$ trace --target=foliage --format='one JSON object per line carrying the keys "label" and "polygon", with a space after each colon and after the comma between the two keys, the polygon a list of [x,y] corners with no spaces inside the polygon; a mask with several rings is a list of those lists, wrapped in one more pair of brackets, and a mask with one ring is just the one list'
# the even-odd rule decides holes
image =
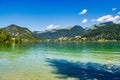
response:
{"label": "foliage", "polygon": [[83,37],[86,37],[90,40],[102,40],[100,39],[105,40],[120,40],[120,24],[110,24],[112,25],[103,26],[90,32],[90,33],[85,34]]}
{"label": "foliage", "polygon": [[17,37],[16,39],[15,37],[15,43],[21,43],[22,41],[22,39]]}
{"label": "foliage", "polygon": [[11,35],[7,34],[6,33],[4,30],[0,29],[0,42],[10,42],[12,39]]}

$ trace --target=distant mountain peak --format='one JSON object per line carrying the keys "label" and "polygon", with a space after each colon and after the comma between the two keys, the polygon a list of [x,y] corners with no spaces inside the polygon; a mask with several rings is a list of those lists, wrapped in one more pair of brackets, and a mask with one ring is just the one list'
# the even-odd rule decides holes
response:
{"label": "distant mountain peak", "polygon": [[7,27],[17,27],[19,26],[15,24],[11,24]]}
{"label": "distant mountain peak", "polygon": [[114,22],[113,21],[109,21],[107,22],[101,23],[99,24],[104,24],[109,25],[110,24],[114,24]]}
{"label": "distant mountain peak", "polygon": [[20,25],[12,24],[6,27],[11,27],[11,28],[13,27],[18,28],[22,28],[27,29],[29,28],[18,26]]}
{"label": "distant mountain peak", "polygon": [[73,26],[73,28],[80,28],[82,27],[78,25],[74,25],[76,26]]}
{"label": "distant mountain peak", "polygon": [[76,25],[71,28],[72,29],[82,29],[84,28],[78,25]]}

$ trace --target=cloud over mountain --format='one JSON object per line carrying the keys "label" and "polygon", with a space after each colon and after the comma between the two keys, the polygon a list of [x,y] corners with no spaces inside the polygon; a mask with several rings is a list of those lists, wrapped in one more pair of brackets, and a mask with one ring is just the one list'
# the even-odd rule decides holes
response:
{"label": "cloud over mountain", "polygon": [[87,9],[83,9],[79,14],[79,15],[83,15],[87,13],[88,10]]}
{"label": "cloud over mountain", "polygon": [[120,16],[118,15],[114,16],[112,15],[107,15],[99,17],[96,21],[101,22],[107,22],[111,21],[115,23],[118,23],[120,20]]}
{"label": "cloud over mountain", "polygon": [[59,27],[61,25],[56,25],[50,24],[52,25],[47,26],[47,29],[55,29]]}
{"label": "cloud over mountain", "polygon": [[83,19],[81,23],[84,23],[82,24],[87,23],[88,20],[87,19]]}

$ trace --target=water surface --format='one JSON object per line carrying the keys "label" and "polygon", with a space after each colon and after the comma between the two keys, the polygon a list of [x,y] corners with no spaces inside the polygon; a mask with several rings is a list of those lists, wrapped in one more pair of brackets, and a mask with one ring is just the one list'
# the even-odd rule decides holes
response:
{"label": "water surface", "polygon": [[9,45],[11,44],[0,44],[0,80],[120,80],[120,42],[108,42],[104,43],[92,42],[59,42],[61,43],[55,42],[57,43],[29,43],[15,44]]}

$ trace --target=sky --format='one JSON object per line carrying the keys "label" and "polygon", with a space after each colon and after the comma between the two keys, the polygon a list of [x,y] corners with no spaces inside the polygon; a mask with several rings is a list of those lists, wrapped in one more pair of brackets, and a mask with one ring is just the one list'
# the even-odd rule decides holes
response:
{"label": "sky", "polygon": [[94,24],[101,23],[105,22],[112,21],[115,23],[120,23],[120,0],[0,0],[0,28],[3,27],[5,27],[11,24],[15,24],[20,26],[29,28],[32,31],[40,31],[59,28],[64,28],[70,26],[79,25],[85,28]]}

